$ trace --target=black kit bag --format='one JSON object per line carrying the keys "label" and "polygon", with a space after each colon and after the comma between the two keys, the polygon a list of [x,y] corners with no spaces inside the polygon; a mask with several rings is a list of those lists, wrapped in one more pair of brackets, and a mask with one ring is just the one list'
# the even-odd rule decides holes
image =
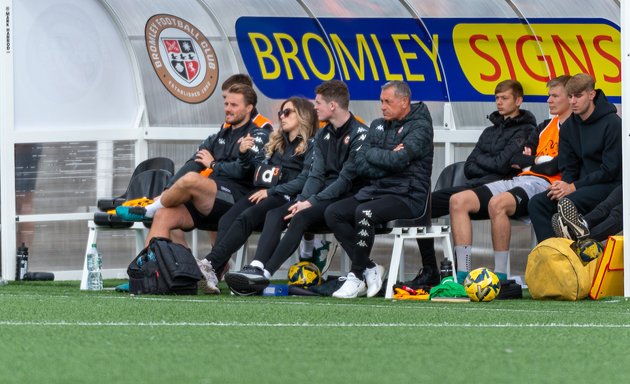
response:
{"label": "black kit bag", "polygon": [[196,260],[189,249],[168,239],[157,237],[151,240],[147,248],[143,249],[130,264],[127,271],[129,276],[129,292],[133,294],[172,294],[197,295],[197,283],[203,276],[197,265]]}

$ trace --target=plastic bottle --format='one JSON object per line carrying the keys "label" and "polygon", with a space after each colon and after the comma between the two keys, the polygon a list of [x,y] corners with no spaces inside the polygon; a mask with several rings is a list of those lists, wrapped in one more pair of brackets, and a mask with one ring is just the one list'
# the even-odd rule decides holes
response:
{"label": "plastic bottle", "polygon": [[88,278],[88,284],[87,290],[103,290],[103,284],[101,270],[102,260],[96,246],[96,243],[92,243],[89,251],[87,256]]}
{"label": "plastic bottle", "polygon": [[16,258],[16,280],[18,281],[23,280],[24,276],[28,271],[28,247],[26,247],[24,241],[19,248],[18,246]]}
{"label": "plastic bottle", "polygon": [[263,290],[263,296],[288,296],[288,285],[284,284],[278,284],[276,285],[272,284],[268,286]]}
{"label": "plastic bottle", "polygon": [[449,277],[453,278],[453,268],[452,263],[450,260],[446,259],[441,262],[440,269],[440,280],[442,281],[444,278]]}

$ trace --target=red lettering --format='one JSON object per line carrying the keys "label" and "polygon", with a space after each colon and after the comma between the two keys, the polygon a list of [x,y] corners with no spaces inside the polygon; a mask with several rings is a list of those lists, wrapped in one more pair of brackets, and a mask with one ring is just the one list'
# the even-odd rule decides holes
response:
{"label": "red lettering", "polygon": [[512,60],[510,55],[506,44],[502,36],[503,35],[496,35],[498,41],[506,61],[510,75],[510,79],[515,80],[516,80],[516,74],[513,65]]}
{"label": "red lettering", "polygon": [[[538,41],[542,42],[542,38],[538,36],[526,35],[522,36],[517,40],[516,45],[517,56],[521,65],[527,74],[532,78],[541,82],[546,82],[550,79],[547,75],[543,75],[535,73],[527,63],[523,54],[523,45],[528,41]],[[550,63],[551,61],[550,57],[546,55],[544,56],[539,55],[535,57],[539,60],[538,61]],[[551,78],[556,78],[555,73],[551,72]],[[553,69],[552,65],[549,70]]]}
{"label": "red lettering", "polygon": [[586,65],[581,62],[577,56],[565,42],[557,35],[552,35],[552,39],[560,58],[563,68],[565,74],[571,74],[564,52],[565,50],[573,60],[575,64],[577,64],[581,72],[588,73],[592,76],[595,77],[593,66],[585,44],[583,39],[581,35],[576,35],[576,38],[579,44],[583,54]]}
{"label": "red lettering", "polygon": [[469,39],[469,43],[472,50],[480,57],[486,60],[492,65],[494,69],[494,74],[488,75],[481,73],[480,78],[485,81],[493,82],[499,79],[501,75],[501,69],[499,63],[490,55],[484,52],[478,47],[477,48],[476,42],[479,40],[490,41],[486,35],[472,35]]}
{"label": "red lettering", "polygon": [[614,77],[603,74],[604,80],[611,83],[621,83],[621,64],[619,59],[604,50],[601,46],[601,42],[604,41],[613,42],[613,38],[611,36],[599,35],[594,37],[593,42],[595,50],[604,58],[611,62],[617,69],[617,73]]}

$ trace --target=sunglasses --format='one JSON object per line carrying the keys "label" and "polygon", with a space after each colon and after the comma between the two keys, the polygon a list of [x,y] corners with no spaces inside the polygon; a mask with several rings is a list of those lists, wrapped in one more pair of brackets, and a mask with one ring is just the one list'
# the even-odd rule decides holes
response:
{"label": "sunglasses", "polygon": [[278,112],[278,118],[281,119],[281,118],[289,116],[292,112],[295,112],[295,109],[287,108],[284,109]]}

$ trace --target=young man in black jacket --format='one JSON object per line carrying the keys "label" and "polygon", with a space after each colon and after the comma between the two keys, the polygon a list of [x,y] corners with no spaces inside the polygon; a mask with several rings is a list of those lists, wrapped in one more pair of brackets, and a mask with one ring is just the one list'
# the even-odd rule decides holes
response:
{"label": "young man in black jacket", "polygon": [[[522,102],[523,94],[523,88],[519,81],[513,80],[503,80],[495,88],[495,98],[497,110],[487,117],[494,124],[484,130],[478,140],[475,147],[466,160],[464,171],[466,177],[469,181],[463,186],[447,188],[432,192],[431,197],[431,214],[434,219],[448,214],[450,197],[456,193],[474,188],[497,180],[508,179],[516,175],[518,170],[511,167],[511,160],[514,155],[521,152],[524,143],[535,126],[536,120],[532,113],[518,108]],[[423,267],[415,278],[405,284],[413,287],[430,286],[440,284],[439,272],[435,255],[434,239],[418,239],[418,244],[421,254]],[[488,219],[487,209],[471,215],[471,219]]]}
{"label": "young man in black jacket", "polygon": [[353,298],[361,295],[374,296],[381,290],[384,268],[375,264],[370,257],[375,235],[375,226],[392,220],[418,217],[423,214],[430,189],[433,158],[433,128],[431,116],[426,105],[421,102],[411,105],[411,92],[408,85],[401,81],[392,81],[383,85],[380,98],[383,118],[373,120],[366,138],[356,155],[356,168],[360,176],[369,180],[369,184],[361,189],[353,196],[339,201],[329,207],[325,214],[327,223],[352,261],[351,269],[347,276],[340,278],[345,282],[332,296],[339,298]]}
{"label": "young man in black jacket", "polygon": [[[264,147],[270,133],[269,129],[258,127],[251,119],[257,100],[257,95],[250,86],[238,84],[230,87],[224,100],[225,122],[219,132],[207,138],[200,147],[194,158],[190,159],[175,176],[175,182],[163,192],[159,200],[147,207],[117,207],[116,214],[126,220],[135,221],[153,218],[152,225],[146,240],[146,246],[153,237],[169,238],[171,229],[190,230],[194,228],[216,230],[219,218],[239,199],[253,189],[251,172],[244,170],[239,157],[243,155],[253,157]],[[204,169],[208,171],[209,175],[203,173]]]}
{"label": "young man in black jacket", "polygon": [[531,220],[539,242],[555,236],[551,223],[552,216],[559,210],[569,209],[568,205],[563,207],[562,201],[570,201],[577,211],[582,214],[590,211],[607,197],[621,182],[622,152],[621,145],[621,119],[616,113],[616,107],[608,101],[601,90],[595,90],[595,81],[590,75],[582,73],[572,77],[565,86],[570,100],[572,114],[563,126],[560,134],[559,165],[562,175],[562,180],[554,182],[548,190],[533,197],[528,206]]}
{"label": "young man in black jacket", "polygon": [[[312,166],[304,187],[298,197],[285,205],[268,212],[265,221],[254,260],[240,271],[226,274],[225,279],[232,291],[237,294],[252,294],[262,291],[268,284],[271,277],[298,247],[304,233],[311,229],[325,226],[324,212],[328,206],[340,199],[351,195],[357,190],[355,163],[355,156],[367,133],[367,127],[356,119],[349,111],[349,93],[345,84],[337,79],[323,83],[316,88],[315,108],[319,120],[329,123],[317,132],[314,142]],[[286,233],[282,237],[282,231],[286,228]]]}

